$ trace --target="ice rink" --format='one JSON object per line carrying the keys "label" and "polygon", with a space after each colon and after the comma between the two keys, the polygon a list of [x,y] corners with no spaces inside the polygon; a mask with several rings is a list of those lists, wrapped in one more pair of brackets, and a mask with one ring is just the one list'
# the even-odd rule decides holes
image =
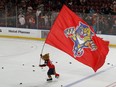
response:
{"label": "ice rink", "polygon": [[[116,48],[110,48],[109,52],[107,56],[106,61],[102,68],[99,69],[96,73],[89,67],[77,61],[72,58],[67,54],[51,46],[47,45],[44,46],[43,54],[46,53],[50,53],[50,56],[52,61],[55,65],[56,67],[56,71],[60,74],[60,78],[56,79],[53,75],[53,81],[49,82],[46,81],[47,77],[47,73],[48,67],[46,67],[42,68],[38,67],[40,59],[40,55],[44,42],[42,41],[26,40],[16,39],[12,39],[0,38],[0,87],[116,87]],[[43,63],[42,59],[41,62],[42,63]]]}

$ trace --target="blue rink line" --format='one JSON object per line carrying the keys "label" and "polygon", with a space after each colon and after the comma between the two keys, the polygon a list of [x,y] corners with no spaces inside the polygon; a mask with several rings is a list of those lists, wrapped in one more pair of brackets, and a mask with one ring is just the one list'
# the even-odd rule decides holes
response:
{"label": "blue rink line", "polygon": [[81,82],[86,80],[90,78],[100,74],[107,71],[116,67],[116,65],[111,67],[110,67],[101,71],[97,72],[98,73],[93,74],[81,79],[74,82],[66,85],[62,87],[70,87]]}

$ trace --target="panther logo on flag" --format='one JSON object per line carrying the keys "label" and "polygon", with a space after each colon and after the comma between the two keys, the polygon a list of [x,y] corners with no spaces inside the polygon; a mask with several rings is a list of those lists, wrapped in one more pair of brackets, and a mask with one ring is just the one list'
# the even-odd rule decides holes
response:
{"label": "panther logo on flag", "polygon": [[94,37],[94,33],[91,31],[90,27],[85,24],[81,22],[79,22],[79,26],[75,27],[77,28],[73,27],[70,27],[64,30],[64,33],[67,38],[69,37],[74,43],[73,49],[74,57],[81,57],[84,53],[84,48],[90,48],[91,51],[95,51],[97,48],[97,47],[93,41],[92,38],[93,35]]}

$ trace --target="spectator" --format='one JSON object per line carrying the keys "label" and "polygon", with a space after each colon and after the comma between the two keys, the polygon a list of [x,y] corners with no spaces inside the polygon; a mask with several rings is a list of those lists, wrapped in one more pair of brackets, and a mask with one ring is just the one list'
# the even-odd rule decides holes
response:
{"label": "spectator", "polygon": [[25,17],[26,21],[26,28],[33,28],[31,29],[35,28],[35,17],[33,15],[33,9],[30,5],[27,9],[26,18]]}
{"label": "spectator", "polygon": [[113,1],[113,12],[116,13],[116,1]]}
{"label": "spectator", "polygon": [[49,26],[49,17],[46,13],[44,17],[45,27],[48,28]]}
{"label": "spectator", "polygon": [[92,19],[92,26],[94,30],[95,33],[97,33],[97,14],[93,14]]}
{"label": "spectator", "polygon": [[25,28],[25,17],[21,12],[18,17],[19,21],[19,28]]}
{"label": "spectator", "polygon": [[114,22],[112,28],[112,34],[115,35],[116,35],[116,19],[114,19]]}
{"label": "spectator", "polygon": [[29,27],[32,29],[36,28],[35,27],[35,20],[34,16],[30,15],[29,20]]}

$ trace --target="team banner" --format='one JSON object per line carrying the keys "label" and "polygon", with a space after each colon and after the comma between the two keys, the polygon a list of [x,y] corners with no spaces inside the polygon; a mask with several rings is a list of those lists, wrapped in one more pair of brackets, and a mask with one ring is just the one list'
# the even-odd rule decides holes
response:
{"label": "team banner", "polygon": [[91,26],[90,26],[83,20],[73,12],[66,6],[64,5],[61,10],[52,27],[46,39],[45,43],[46,43],[55,47],[65,52],[71,56],[78,61],[92,68],[95,72],[101,67],[102,67],[105,61],[107,55],[109,51],[109,46],[108,48],[109,42],[107,41],[105,41],[101,38],[95,35],[94,31]]}

